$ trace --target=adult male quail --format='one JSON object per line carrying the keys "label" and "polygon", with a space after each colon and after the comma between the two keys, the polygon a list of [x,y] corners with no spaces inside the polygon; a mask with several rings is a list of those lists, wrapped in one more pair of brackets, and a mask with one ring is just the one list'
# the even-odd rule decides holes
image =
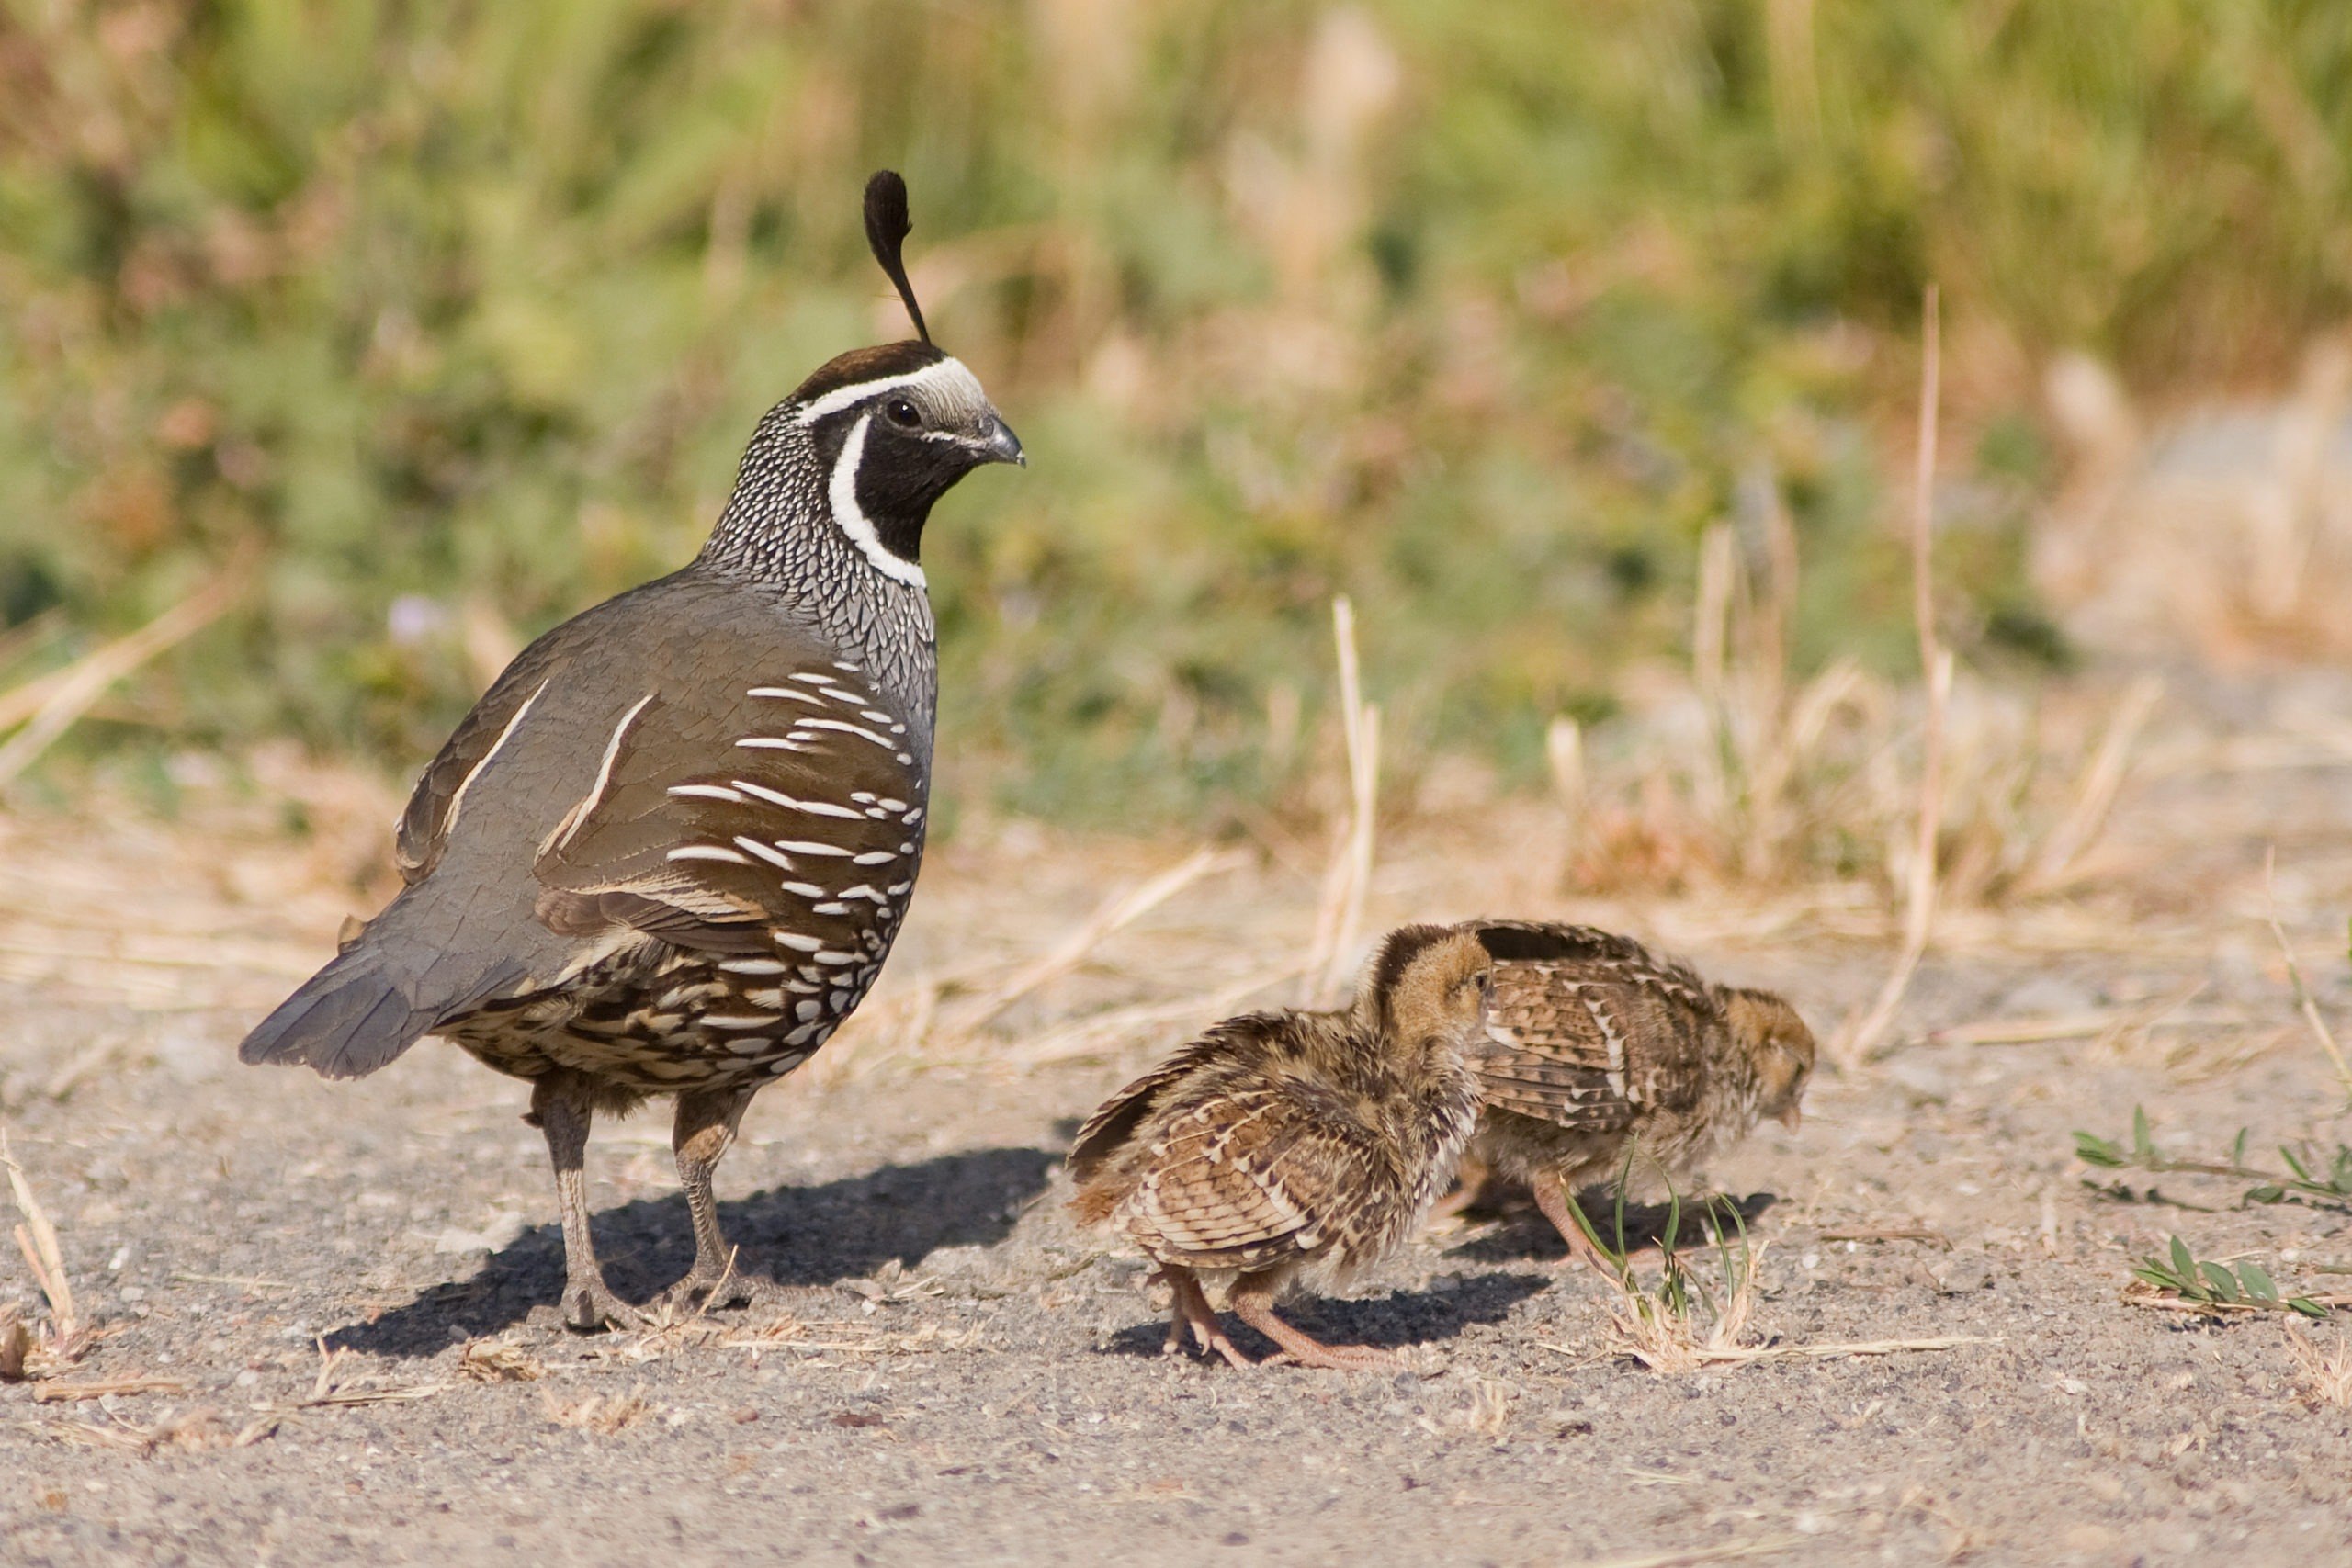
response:
{"label": "adult male quail", "polygon": [[866,994],[901,924],[923,850],[936,688],[934,632],[918,547],[933,503],[979,464],[1024,462],[1021,446],[967,367],[933,346],[899,257],[909,223],[904,182],[886,170],[865,187],[865,223],[875,255],[903,299],[919,337],[836,356],[759,421],[716,529],[691,565],[588,610],[534,641],[500,676],[424,773],[397,827],[396,861],[407,886],[337,956],[255,1028],[240,1049],[244,1062],[305,1064],[332,1078],[373,1073],[427,1033],[452,1040],[489,1066],[533,1082],[530,1121],[545,1131],[554,1169],[566,1252],[563,1320],[582,1329],[642,1321],[607,1288],[592,1247],[582,1163],[592,1114],[675,1094],[673,1146],[695,1230],[695,1261],[675,1297],[707,1295],[730,1270],[711,1196],[711,1176],[752,1095],[814,1054]]}
{"label": "adult male quail", "polygon": [[1219,1023],[1157,1069],[1119,1090],[1081,1128],[1069,1160],[1081,1220],[1116,1224],[1155,1261],[1175,1294],[1167,1350],[1180,1349],[1185,1331],[1238,1367],[1252,1364],[1221,1330],[1197,1278],[1201,1270],[1234,1271],[1228,1305],[1299,1364],[1329,1367],[1393,1365],[1394,1356],[1367,1347],[1326,1347],[1274,1314],[1276,1294],[1310,1268],[1342,1276],[1380,1260],[1408,1238],[1448,1179],[1476,1119],[1476,1085],[1461,1054],[1477,1033],[1491,962],[1471,933],[1417,924],[1391,932],[1371,961],[1351,1008],[1342,1011],[1250,1014]]}
{"label": "adult male quail", "polygon": [[1629,1156],[1672,1174],[1747,1133],[1760,1116],[1775,1116],[1793,1130],[1815,1053],[1815,1038],[1794,1009],[1774,993],[1713,985],[1629,938],[1576,925],[1495,921],[1472,925],[1495,963],[1484,1041],[1471,1053],[1485,1100],[1464,1171],[1492,1170],[1529,1184],[1538,1205],[1577,1257],[1595,1258],[1568,1205],[1578,1183],[1618,1175]]}

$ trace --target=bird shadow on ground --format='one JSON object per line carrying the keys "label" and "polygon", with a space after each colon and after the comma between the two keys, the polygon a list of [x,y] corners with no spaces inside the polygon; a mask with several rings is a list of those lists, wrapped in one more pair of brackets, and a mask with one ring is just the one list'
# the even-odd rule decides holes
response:
{"label": "bird shadow on ground", "polygon": [[[1566,1243],[1521,1190],[1498,1201],[1483,1201],[1464,1211],[1464,1220],[1500,1222],[1446,1251],[1447,1257],[1485,1263],[1560,1259],[1567,1256]],[[1581,1190],[1577,1201],[1603,1241],[1621,1250],[1640,1251],[1659,1246],[1674,1212],[1668,1203],[1625,1203],[1623,1213],[1623,1246],[1618,1235],[1619,1216],[1615,1196],[1603,1187]],[[1716,1205],[1728,1204],[1737,1213],[1739,1224],[1752,1227],[1758,1218],[1781,1201],[1775,1193],[1760,1192],[1739,1197],[1722,1196]],[[1702,1205],[1687,1198],[1681,1201],[1678,1244],[1680,1251],[1705,1245]]]}
{"label": "bird shadow on ground", "polygon": [[[1549,1278],[1532,1274],[1499,1274],[1466,1278],[1453,1289],[1392,1292],[1385,1297],[1359,1300],[1304,1298],[1286,1303],[1279,1309],[1284,1320],[1326,1344],[1394,1348],[1453,1338],[1472,1325],[1500,1323],[1516,1304],[1547,1287]],[[1117,1330],[1103,1346],[1103,1354],[1159,1356],[1167,1336],[1163,1318]],[[1227,1314],[1220,1319],[1241,1350],[1261,1359],[1278,1348]]]}
{"label": "bird shadow on ground", "polygon": [[[811,1187],[779,1187],[718,1205],[722,1228],[738,1253],[740,1275],[752,1283],[817,1287],[867,1276],[893,1258],[909,1267],[939,1247],[998,1243],[1010,1233],[1026,1203],[1044,1190],[1058,1155],[1032,1146],[963,1152]],[[524,1320],[535,1306],[559,1301],[564,1263],[560,1226],[545,1223],[492,1256],[471,1279],[437,1285],[368,1322],[344,1325],[328,1336],[330,1347],[397,1357],[434,1356],[456,1341],[495,1334]],[[592,1217],[595,1244],[608,1281],[624,1300],[644,1302],[686,1272],[694,1258],[690,1218],[682,1194],[608,1208]]]}

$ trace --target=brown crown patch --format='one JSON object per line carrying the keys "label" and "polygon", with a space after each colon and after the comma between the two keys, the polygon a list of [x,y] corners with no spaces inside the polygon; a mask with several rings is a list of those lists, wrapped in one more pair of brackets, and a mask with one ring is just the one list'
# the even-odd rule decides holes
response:
{"label": "brown crown patch", "polygon": [[803,405],[841,389],[887,378],[910,374],[944,360],[947,356],[933,346],[912,339],[853,350],[840,355],[815,371],[794,391],[788,401]]}

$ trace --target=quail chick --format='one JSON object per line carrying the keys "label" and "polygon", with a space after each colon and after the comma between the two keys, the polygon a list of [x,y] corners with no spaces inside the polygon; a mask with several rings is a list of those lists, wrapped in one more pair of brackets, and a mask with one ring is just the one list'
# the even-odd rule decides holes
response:
{"label": "quail chick", "polygon": [[1472,926],[1495,963],[1484,1037],[1471,1054],[1485,1101],[1464,1169],[1487,1169],[1529,1184],[1536,1202],[1577,1257],[1598,1260],[1570,1211],[1570,1196],[1583,1181],[1617,1175],[1631,1154],[1668,1172],[1680,1171],[1746,1134],[1765,1115],[1797,1127],[1800,1101],[1815,1058],[1815,1039],[1793,1008],[1774,993],[1714,985],[1628,938],[1575,925],[1497,921]]}
{"label": "quail chick", "polygon": [[1238,1367],[1252,1364],[1222,1331],[1199,1281],[1203,1271],[1232,1272],[1228,1306],[1302,1366],[1365,1367],[1396,1364],[1393,1354],[1363,1346],[1326,1347],[1274,1314],[1276,1296],[1309,1269],[1343,1276],[1379,1261],[1408,1238],[1449,1179],[1476,1119],[1477,1086],[1461,1054],[1477,1036],[1491,962],[1471,931],[1416,924],[1389,933],[1368,965],[1352,1006],[1343,1011],[1256,1013],[1221,1022],[1155,1070],[1120,1090],[1080,1129],[1068,1164],[1079,1189],[1072,1204],[1085,1222],[1115,1224],[1154,1259],[1175,1294],[1167,1350],[1181,1348],[1185,1332]]}

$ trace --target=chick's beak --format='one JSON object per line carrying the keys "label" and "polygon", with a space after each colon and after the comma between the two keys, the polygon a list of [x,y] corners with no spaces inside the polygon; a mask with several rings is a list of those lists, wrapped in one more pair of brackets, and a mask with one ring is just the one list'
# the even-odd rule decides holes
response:
{"label": "chick's beak", "polygon": [[1026,459],[1021,443],[1001,417],[990,412],[982,422],[980,430],[972,443],[981,461],[1007,463],[1026,468]]}
{"label": "chick's beak", "polygon": [[1792,1103],[1778,1114],[1778,1120],[1788,1129],[1792,1132],[1799,1130],[1802,1117],[1800,1106]]}

